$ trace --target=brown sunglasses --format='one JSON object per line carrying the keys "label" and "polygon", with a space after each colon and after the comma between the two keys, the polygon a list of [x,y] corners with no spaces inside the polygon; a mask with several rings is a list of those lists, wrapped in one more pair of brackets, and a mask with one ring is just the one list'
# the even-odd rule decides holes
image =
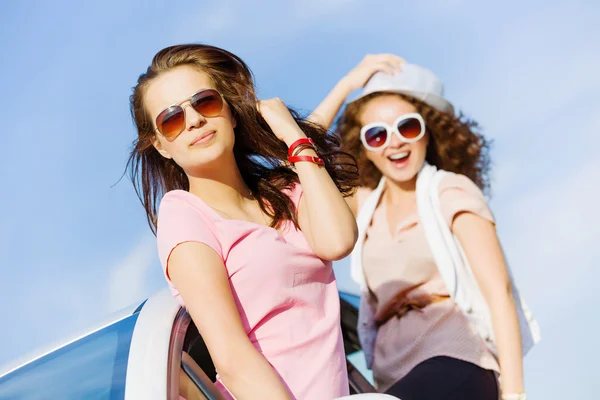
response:
{"label": "brown sunglasses", "polygon": [[156,118],[156,125],[158,132],[164,136],[167,140],[172,141],[176,139],[186,127],[185,109],[180,105],[188,101],[194,110],[206,118],[212,118],[220,115],[224,107],[224,101],[222,96],[216,89],[204,89],[193,95],[189,98],[170,106],[161,112]]}

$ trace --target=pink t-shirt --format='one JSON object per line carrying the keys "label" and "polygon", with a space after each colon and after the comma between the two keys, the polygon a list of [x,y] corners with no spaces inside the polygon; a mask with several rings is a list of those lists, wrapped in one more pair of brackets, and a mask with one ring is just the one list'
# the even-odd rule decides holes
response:
{"label": "pink t-shirt", "polygon": [[[349,393],[341,328],[339,297],[331,262],[323,261],[314,254],[303,233],[295,228],[289,220],[278,230],[248,221],[225,219],[200,199],[187,191],[172,190],[163,197],[159,211],[157,238],[160,261],[165,272],[170,254],[178,244],[191,241],[203,243],[211,247],[223,260],[228,274],[232,292],[248,337],[257,349],[270,363],[286,385],[295,399],[320,400],[332,399]],[[287,193],[297,206],[302,193],[302,187],[298,184]],[[184,302],[176,288],[165,274],[172,293],[183,306]],[[227,398],[233,398],[218,377],[216,383]]]}

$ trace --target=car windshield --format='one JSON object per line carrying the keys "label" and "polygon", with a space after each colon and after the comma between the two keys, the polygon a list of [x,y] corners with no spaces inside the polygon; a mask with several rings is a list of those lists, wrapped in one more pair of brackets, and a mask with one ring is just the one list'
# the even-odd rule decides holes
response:
{"label": "car windshield", "polygon": [[78,340],[14,371],[0,379],[0,399],[10,399],[14,398],[25,399],[41,398],[56,399],[123,399],[125,391],[125,381],[131,338],[138,315],[137,313]]}

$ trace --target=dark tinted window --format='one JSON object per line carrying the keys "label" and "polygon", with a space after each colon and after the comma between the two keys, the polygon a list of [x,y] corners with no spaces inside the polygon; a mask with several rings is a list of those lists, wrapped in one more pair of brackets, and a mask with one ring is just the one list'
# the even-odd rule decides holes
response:
{"label": "dark tinted window", "polygon": [[339,295],[342,300],[344,300],[353,306],[358,310],[360,303],[360,296],[344,292],[339,292]]}
{"label": "dark tinted window", "polygon": [[112,325],[79,340],[41,358],[5,376],[0,379],[0,399],[124,399],[125,379],[131,339],[138,314],[135,314]]}

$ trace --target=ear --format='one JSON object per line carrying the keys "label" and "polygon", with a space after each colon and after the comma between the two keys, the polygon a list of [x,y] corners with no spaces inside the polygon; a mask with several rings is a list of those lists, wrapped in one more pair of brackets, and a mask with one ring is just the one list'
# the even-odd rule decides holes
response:
{"label": "ear", "polygon": [[170,159],[172,159],[172,157],[163,147],[160,141],[156,135],[153,142],[153,145],[158,152],[165,158]]}

